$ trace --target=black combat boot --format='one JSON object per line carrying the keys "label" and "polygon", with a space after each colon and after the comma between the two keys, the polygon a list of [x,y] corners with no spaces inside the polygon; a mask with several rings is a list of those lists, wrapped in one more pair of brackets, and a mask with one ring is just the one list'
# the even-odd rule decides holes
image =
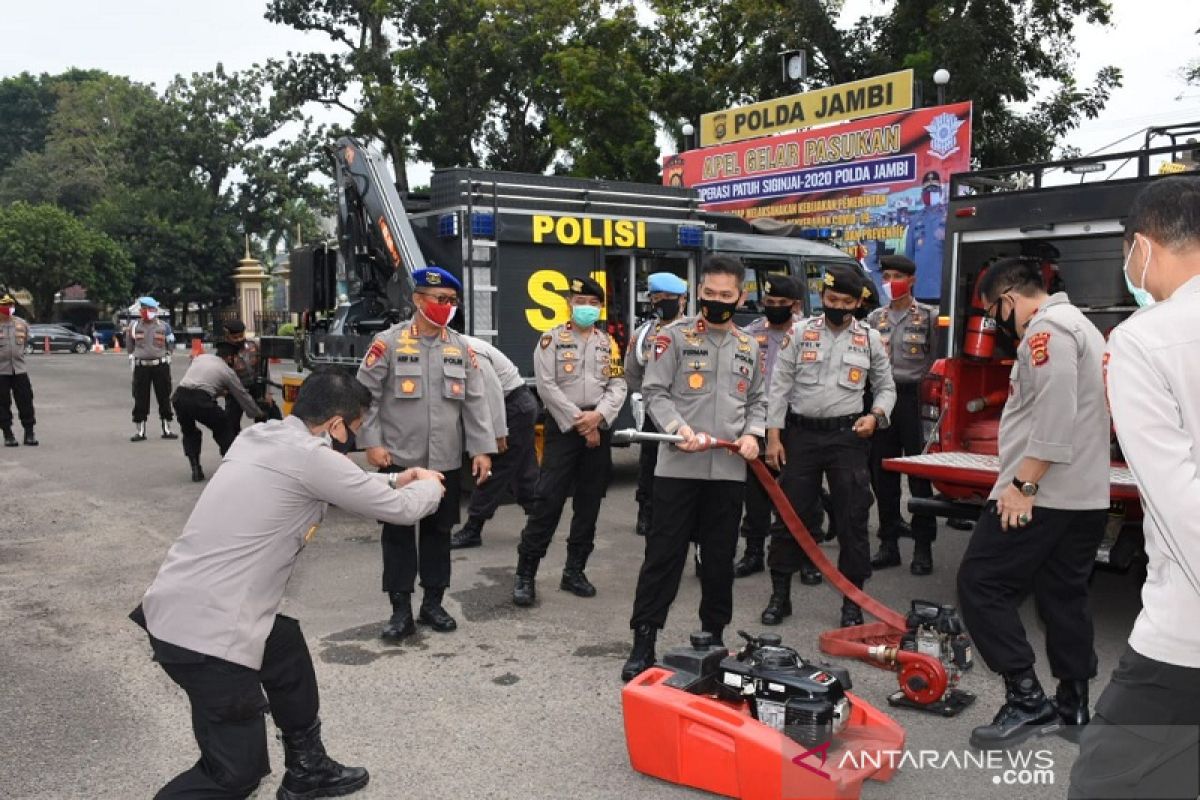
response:
{"label": "black combat boot", "polygon": [[320,720],[316,719],[307,728],[282,735],[285,754],[286,771],[276,796],[278,800],[308,800],[312,798],[337,797],[350,794],[366,786],[369,780],[369,774],[365,768],[345,766],[328,757],[320,737]]}
{"label": "black combat boot", "polygon": [[812,586],[819,585],[823,582],[823,575],[817,567],[806,556],[803,561],[800,568],[800,582],[804,585]]}
{"label": "black combat boot", "polygon": [[450,536],[450,549],[460,549],[478,547],[482,545],[481,532],[486,520],[480,517],[471,516],[465,524]]}
{"label": "black combat boot", "polygon": [[417,618],[419,622],[430,625],[437,632],[451,632],[457,629],[456,620],[443,608],[442,603],[444,596],[444,587],[437,588],[426,588]]}
{"label": "black combat boot", "polygon": [[392,615],[380,634],[381,639],[389,643],[397,643],[416,632],[416,627],[411,610],[411,592],[390,592],[389,596],[393,611]]}
{"label": "black combat boot", "polygon": [[198,457],[189,457],[189,461],[191,468],[191,480],[194,482],[201,482],[205,480],[205,475],[201,467],[200,461]]}
{"label": "black combat boot", "polygon": [[519,556],[514,583],[513,594],[513,603],[518,606],[525,607],[532,606],[536,600],[536,593],[535,580],[540,560],[525,556]]}
{"label": "black combat boot", "polygon": [[3,431],[4,445],[7,447],[18,447],[18,442],[10,428],[4,428]]}
{"label": "black combat boot", "polygon": [[913,556],[910,566],[910,571],[912,575],[923,576],[931,574],[933,568],[931,542],[923,540],[915,542]]}
{"label": "black combat boot", "polygon": [[765,570],[764,557],[764,540],[756,537],[747,537],[743,557],[736,563],[734,573],[736,577],[745,577]]}
{"label": "black combat boot", "polygon": [[1062,727],[1059,732],[1069,740],[1077,743],[1084,727],[1090,722],[1088,680],[1063,680],[1058,683],[1054,702],[1057,709]]}
{"label": "black combat boot", "polygon": [[772,593],[767,606],[761,614],[761,623],[767,625],[777,625],[782,623],[783,619],[791,615],[792,609],[790,598],[791,574],[775,570],[771,570]]}
{"label": "black combat boot", "polygon": [[871,567],[874,569],[883,569],[901,565],[901,558],[896,539],[881,539],[879,548],[871,560]]}
{"label": "black combat boot", "polygon": [[644,537],[650,531],[651,525],[651,507],[649,503],[639,503],[638,512],[635,530],[636,535]]}
{"label": "black combat boot", "polygon": [[1051,732],[1057,729],[1059,724],[1059,711],[1045,694],[1032,668],[1004,674],[1006,690],[1006,701],[995,716],[991,724],[977,727],[971,732],[970,745],[982,749],[995,749],[1013,746],[1033,735]]}
{"label": "black combat boot", "polygon": [[135,423],[135,434],[129,438],[131,442],[146,441],[146,425],[145,421]]}
{"label": "black combat boot", "polygon": [[[864,624],[863,614],[860,606],[848,597],[844,597],[840,615],[840,627],[850,627]],[[851,580],[851,583],[860,590],[865,586],[865,579]]]}
{"label": "black combat boot", "polygon": [[161,438],[172,440],[178,438],[178,434],[174,433],[171,428],[171,421],[166,419],[161,419],[161,430],[162,428]]}
{"label": "black combat boot", "polygon": [[584,572],[587,558],[583,556],[569,554],[562,575],[560,583],[560,590],[568,591],[581,598],[590,598],[596,596],[596,590],[594,586],[587,578]]}
{"label": "black combat boot", "polygon": [[39,443],[35,435],[33,426],[29,426],[24,429],[24,433],[23,444],[26,446],[38,446]]}
{"label": "black combat boot", "polygon": [[622,668],[621,680],[627,682],[655,664],[655,644],[657,633],[657,629],[651,625],[640,625],[634,629],[634,642],[629,656]]}
{"label": "black combat boot", "polygon": [[726,647],[723,637],[724,626],[714,625],[703,625],[702,630],[711,635],[713,646]]}

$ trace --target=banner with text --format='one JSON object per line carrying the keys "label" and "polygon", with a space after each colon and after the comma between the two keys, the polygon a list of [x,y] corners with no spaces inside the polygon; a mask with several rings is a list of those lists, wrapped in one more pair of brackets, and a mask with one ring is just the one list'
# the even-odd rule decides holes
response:
{"label": "banner with text", "polygon": [[917,283],[914,294],[921,299],[938,299],[941,291],[941,269],[949,175],[970,169],[971,103],[962,103],[903,112],[801,132],[688,151],[664,159],[664,184],[696,188],[705,209],[739,214],[749,220],[768,217],[795,225],[859,258],[879,278],[878,257],[885,254],[905,254],[917,264]]}

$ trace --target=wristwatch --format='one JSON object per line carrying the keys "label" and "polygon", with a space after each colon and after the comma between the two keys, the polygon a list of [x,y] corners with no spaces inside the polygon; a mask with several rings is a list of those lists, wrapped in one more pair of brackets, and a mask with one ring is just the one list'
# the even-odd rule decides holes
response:
{"label": "wristwatch", "polygon": [[1037,483],[1023,481],[1016,477],[1013,480],[1013,485],[1021,492],[1023,496],[1032,497],[1037,495],[1039,487]]}
{"label": "wristwatch", "polygon": [[400,473],[393,472],[388,476],[387,482],[392,489],[397,489],[397,481]]}
{"label": "wristwatch", "polygon": [[871,414],[875,419],[877,423],[877,428],[882,429],[887,426],[887,417],[883,413],[876,411],[872,411]]}

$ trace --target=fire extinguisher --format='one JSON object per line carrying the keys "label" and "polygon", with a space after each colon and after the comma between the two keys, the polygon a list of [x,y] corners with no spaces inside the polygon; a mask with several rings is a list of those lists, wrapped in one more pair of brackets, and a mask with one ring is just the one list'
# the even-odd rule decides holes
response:
{"label": "fire extinguisher", "polygon": [[969,358],[981,360],[991,360],[994,354],[996,337],[995,321],[986,314],[987,308],[980,293],[980,284],[988,268],[986,264],[980,271],[974,284],[966,328],[966,336],[963,349],[964,355]]}

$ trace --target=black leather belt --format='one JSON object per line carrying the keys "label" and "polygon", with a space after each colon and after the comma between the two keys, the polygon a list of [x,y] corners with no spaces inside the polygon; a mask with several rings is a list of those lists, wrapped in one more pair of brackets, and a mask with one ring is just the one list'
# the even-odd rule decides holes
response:
{"label": "black leather belt", "polygon": [[805,417],[790,412],[787,416],[787,425],[795,425],[798,429],[822,432],[832,432],[852,429],[855,422],[859,419],[861,415],[850,415],[838,417],[822,418]]}
{"label": "black leather belt", "polygon": [[169,363],[169,356],[157,359],[135,359],[135,364],[138,366],[156,366],[162,364]]}

